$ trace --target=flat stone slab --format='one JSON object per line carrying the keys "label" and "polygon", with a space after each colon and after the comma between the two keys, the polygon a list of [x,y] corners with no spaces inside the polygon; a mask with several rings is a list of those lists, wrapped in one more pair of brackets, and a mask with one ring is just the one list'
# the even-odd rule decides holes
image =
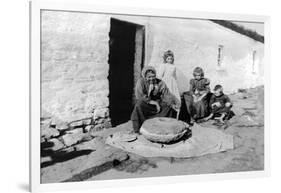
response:
{"label": "flat stone slab", "polygon": [[82,141],[82,139],[88,134],[84,134],[83,132],[79,133],[74,133],[63,135],[62,138],[63,143],[67,146],[70,146],[76,144],[80,141]]}
{"label": "flat stone slab", "polygon": [[59,134],[60,134],[58,130],[55,129],[48,126],[41,126],[41,138],[50,139],[50,138],[59,136]]}

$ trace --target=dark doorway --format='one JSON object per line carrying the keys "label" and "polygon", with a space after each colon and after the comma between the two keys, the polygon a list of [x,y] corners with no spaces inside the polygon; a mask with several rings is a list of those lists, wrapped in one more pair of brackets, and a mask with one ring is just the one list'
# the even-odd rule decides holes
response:
{"label": "dark doorway", "polygon": [[[144,51],[144,27],[139,25],[115,19],[112,18],[110,22],[109,45],[109,94],[109,105],[110,115],[112,126],[116,126],[117,125],[128,121],[133,108],[134,98],[134,88],[136,81],[140,76],[140,72],[143,65]],[[141,35],[141,44],[139,41]]]}

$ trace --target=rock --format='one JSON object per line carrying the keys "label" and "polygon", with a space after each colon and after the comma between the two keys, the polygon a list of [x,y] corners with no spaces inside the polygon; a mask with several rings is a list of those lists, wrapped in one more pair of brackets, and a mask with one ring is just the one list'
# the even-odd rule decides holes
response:
{"label": "rock", "polygon": [[88,133],[84,135],[81,141],[84,142],[91,141],[94,137]]}
{"label": "rock", "polygon": [[71,128],[69,126],[67,123],[61,123],[57,125],[56,124],[56,129],[60,131],[65,131]]}
{"label": "rock", "polygon": [[40,139],[40,143],[42,143],[46,142],[46,139],[42,137]]}
{"label": "rock", "polygon": [[103,124],[104,128],[111,128],[112,127],[111,122],[110,120],[105,120],[105,122]]}
{"label": "rock", "polygon": [[56,138],[54,138],[47,141],[53,143],[53,146],[47,149],[53,150],[51,151],[56,151],[61,149],[64,148],[64,144],[59,140]]}
{"label": "rock", "polygon": [[51,120],[52,119],[48,118],[41,117],[40,120],[41,118],[40,123],[42,125],[46,125],[50,126],[51,122]]}
{"label": "rock", "polygon": [[61,115],[60,120],[62,122],[66,123],[70,123],[78,121],[78,122],[81,121],[82,121],[82,123],[80,123],[82,126],[83,122],[83,120],[90,119],[94,118],[93,117],[93,114],[91,113],[77,113],[73,114],[67,113],[63,115]]}
{"label": "rock", "polygon": [[162,117],[158,117],[150,119],[149,119],[144,122],[140,130],[140,133],[147,139],[153,142],[168,143],[175,141],[181,138],[187,131],[191,131],[188,129],[189,125],[184,122],[176,120],[177,119]]}
{"label": "rock", "polygon": [[76,134],[67,134],[63,136],[62,137],[63,142],[66,146],[70,146],[76,144],[80,141],[82,141],[83,138],[85,134],[83,133],[78,133]]}
{"label": "rock", "polygon": [[102,108],[98,109],[95,109],[94,114],[94,119],[103,118],[107,117],[108,115],[108,108]]}
{"label": "rock", "polygon": [[50,138],[59,136],[60,132],[56,129],[49,127],[41,127],[41,137],[46,139],[50,139]]}
{"label": "rock", "polygon": [[102,147],[103,145],[104,147],[104,143],[101,138],[102,137],[94,137],[96,138],[92,138],[92,140],[85,142],[82,143],[75,146],[75,147],[77,151],[86,150],[95,150]]}
{"label": "rock", "polygon": [[88,118],[88,119],[83,120],[83,125],[90,125],[92,122],[92,118]]}
{"label": "rock", "polygon": [[97,124],[99,125],[95,125],[92,129],[93,133],[94,132],[100,131],[104,129],[104,126],[101,124]]}
{"label": "rock", "polygon": [[69,124],[71,128],[72,127],[78,127],[82,126],[89,125],[92,123],[92,117],[86,117],[88,118],[84,118],[80,120],[73,121]]}
{"label": "rock", "polygon": [[51,120],[51,121],[50,125],[55,128],[56,128],[57,125],[61,125],[65,123],[65,122],[61,120],[61,119],[57,117],[53,117]]}
{"label": "rock", "polygon": [[83,120],[78,120],[80,121],[75,121],[69,124],[71,128],[72,127],[78,127],[83,126]]}
{"label": "rock", "polygon": [[71,130],[66,131],[67,134],[82,134],[83,132],[83,128],[82,127],[78,127],[80,128],[76,128]]}
{"label": "rock", "polygon": [[105,121],[104,120],[103,118],[98,118],[100,119],[95,120],[95,124],[101,124]]}
{"label": "rock", "polygon": [[94,127],[91,125],[89,125],[84,128],[84,132],[89,133],[87,132],[91,132],[89,131]]}

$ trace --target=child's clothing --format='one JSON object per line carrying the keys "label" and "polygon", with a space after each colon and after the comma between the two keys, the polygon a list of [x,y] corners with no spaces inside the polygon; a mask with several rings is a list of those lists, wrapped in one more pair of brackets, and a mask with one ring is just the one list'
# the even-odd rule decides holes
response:
{"label": "child's clothing", "polygon": [[191,79],[190,82],[190,89],[189,89],[192,94],[194,94],[196,90],[201,91],[211,92],[210,91],[210,86],[209,88],[210,83],[209,79],[205,78],[202,78],[198,80],[194,79]]}
{"label": "child's clothing", "polygon": [[[213,115],[213,117],[218,117],[222,115],[223,114],[225,114],[225,119],[229,119],[230,117],[234,115],[234,114],[231,110],[232,105],[231,101],[229,97],[223,93],[220,96],[212,95],[210,100],[211,112]],[[219,107],[215,105],[211,105],[215,103],[220,103],[221,106]],[[230,103],[231,105],[227,107],[225,105],[226,103]]]}
{"label": "child's clothing", "polygon": [[178,87],[176,80],[176,69],[175,65],[170,64],[166,63],[162,63],[157,71],[157,77],[166,83],[167,86],[172,95],[174,96],[177,102],[180,106],[181,98],[180,100],[180,95]]}
{"label": "child's clothing", "polygon": [[[185,101],[187,113],[193,118],[198,119],[203,118],[208,115],[209,106],[209,102],[210,96],[209,98],[210,89],[209,85],[210,83],[209,79],[205,78],[198,79],[200,80],[192,79],[190,81],[190,90],[187,92],[183,93],[183,96]],[[197,102],[194,101],[193,95],[198,94],[195,92],[198,92],[201,96],[203,92],[207,94],[199,101]]]}

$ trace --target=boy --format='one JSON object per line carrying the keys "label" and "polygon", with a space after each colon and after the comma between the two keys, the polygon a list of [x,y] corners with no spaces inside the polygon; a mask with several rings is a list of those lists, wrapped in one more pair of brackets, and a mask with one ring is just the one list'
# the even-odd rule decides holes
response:
{"label": "boy", "polygon": [[219,122],[224,123],[224,119],[229,119],[231,115],[235,114],[230,110],[232,106],[232,104],[228,96],[223,93],[223,87],[220,85],[216,85],[214,88],[214,93],[211,98],[210,101],[211,113],[207,118],[206,116],[205,121],[210,120],[208,119],[214,118],[218,120]]}

